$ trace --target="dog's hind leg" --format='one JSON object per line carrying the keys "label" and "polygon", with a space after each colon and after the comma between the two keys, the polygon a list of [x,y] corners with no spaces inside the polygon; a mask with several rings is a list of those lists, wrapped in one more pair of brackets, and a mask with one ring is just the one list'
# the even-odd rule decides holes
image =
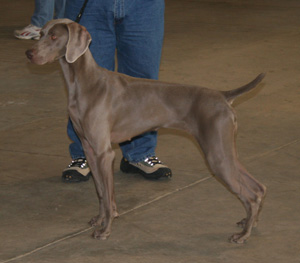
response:
{"label": "dog's hind leg", "polygon": [[[253,192],[257,193],[258,197],[261,200],[258,212],[253,224],[253,227],[256,227],[259,219],[259,214],[262,208],[264,199],[266,195],[266,187],[255,179],[238,161],[239,169],[239,173],[243,175],[243,179],[250,189],[252,189]],[[237,223],[237,225],[243,228],[246,226],[248,219],[249,218],[245,218],[243,219]]]}
{"label": "dog's hind leg", "polygon": [[199,142],[209,165],[215,177],[225,185],[242,203],[246,211],[247,217],[243,220],[241,224],[244,228],[240,233],[232,235],[229,241],[237,243],[244,243],[251,234],[252,227],[256,224],[259,212],[261,208],[263,199],[266,192],[266,188],[249,174],[242,166],[238,160],[235,145],[235,134],[237,125],[236,125],[234,113],[230,110],[227,110],[215,115],[211,118],[207,119],[208,123],[203,126],[208,129],[199,128],[199,133],[196,137]]}

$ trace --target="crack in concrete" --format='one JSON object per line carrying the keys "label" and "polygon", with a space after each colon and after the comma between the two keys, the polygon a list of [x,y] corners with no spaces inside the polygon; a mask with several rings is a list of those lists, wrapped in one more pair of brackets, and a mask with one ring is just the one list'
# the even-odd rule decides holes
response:
{"label": "crack in concrete", "polygon": [[[31,255],[49,247],[64,241],[80,235],[84,233],[93,229],[95,227],[88,227],[66,236],[58,239],[54,241],[41,246],[33,250],[28,252],[9,259],[2,261],[0,261],[0,263],[6,263],[14,261]],[[185,186],[181,187],[157,197],[149,201],[136,206],[131,209],[130,209],[119,214],[119,217],[123,216],[132,212],[139,209],[152,204],[153,203],[179,192],[194,186],[208,180],[213,178],[212,176],[208,176],[208,177],[203,178],[196,181]]]}

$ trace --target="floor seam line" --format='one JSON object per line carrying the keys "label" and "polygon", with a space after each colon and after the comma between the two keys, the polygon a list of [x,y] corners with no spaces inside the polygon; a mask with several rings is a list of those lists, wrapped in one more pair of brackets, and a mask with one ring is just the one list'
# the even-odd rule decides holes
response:
{"label": "floor seam line", "polygon": [[[208,180],[213,178],[212,176],[208,176],[198,180],[185,186],[178,188],[172,191],[157,197],[149,201],[134,207],[134,208],[130,209],[119,214],[119,217],[123,216],[141,208],[156,202],[171,195],[186,189],[194,186],[200,183]],[[66,240],[80,235],[94,228],[93,226],[86,228],[74,233],[58,239],[45,245],[39,247],[31,251],[12,258],[2,261],[0,261],[0,263],[6,263],[14,261],[31,255],[49,247],[58,243],[62,242]]]}
{"label": "floor seam line", "polygon": [[119,216],[122,216],[127,214],[140,208],[144,207],[160,200],[166,197],[181,191],[191,187],[214,177],[210,176],[198,180],[192,183],[180,188],[178,188],[172,191],[157,197],[153,199],[152,200],[134,207],[134,208],[128,210],[120,214]]}
{"label": "floor seam line", "polygon": [[65,155],[49,154],[35,152],[19,151],[15,150],[17,151],[12,150],[2,149],[0,147],[0,151],[4,152],[13,153],[25,154],[32,155],[50,156],[53,157],[65,157],[63,158],[67,157]]}
{"label": "floor seam line", "polygon": [[268,155],[274,153],[291,145],[296,144],[300,142],[300,139],[299,138],[294,140],[279,146],[271,150],[264,152],[260,154],[254,155],[250,157],[246,158],[244,158],[244,160],[249,161],[255,161],[255,160]]}

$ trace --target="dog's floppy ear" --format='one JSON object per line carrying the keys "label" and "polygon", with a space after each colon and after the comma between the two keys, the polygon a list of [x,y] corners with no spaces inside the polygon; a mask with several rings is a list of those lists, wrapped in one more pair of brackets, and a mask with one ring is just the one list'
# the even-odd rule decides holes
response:
{"label": "dog's floppy ear", "polygon": [[65,57],[68,63],[73,63],[82,55],[86,52],[92,39],[86,28],[74,22],[75,23],[71,23],[67,24],[68,29],[69,33],[69,37],[66,49],[66,53]]}

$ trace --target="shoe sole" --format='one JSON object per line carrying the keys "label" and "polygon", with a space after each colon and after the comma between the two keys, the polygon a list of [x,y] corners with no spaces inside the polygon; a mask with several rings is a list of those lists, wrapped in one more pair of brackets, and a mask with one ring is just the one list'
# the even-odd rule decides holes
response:
{"label": "shoe sole", "polygon": [[15,35],[14,34],[15,37],[21,40],[38,40],[41,38],[39,37],[26,37]]}
{"label": "shoe sole", "polygon": [[76,171],[72,171],[72,175],[68,174],[67,172],[63,172],[62,177],[62,181],[66,183],[76,183],[85,182],[89,180],[90,176],[92,176],[92,173],[90,172],[85,176]]}

